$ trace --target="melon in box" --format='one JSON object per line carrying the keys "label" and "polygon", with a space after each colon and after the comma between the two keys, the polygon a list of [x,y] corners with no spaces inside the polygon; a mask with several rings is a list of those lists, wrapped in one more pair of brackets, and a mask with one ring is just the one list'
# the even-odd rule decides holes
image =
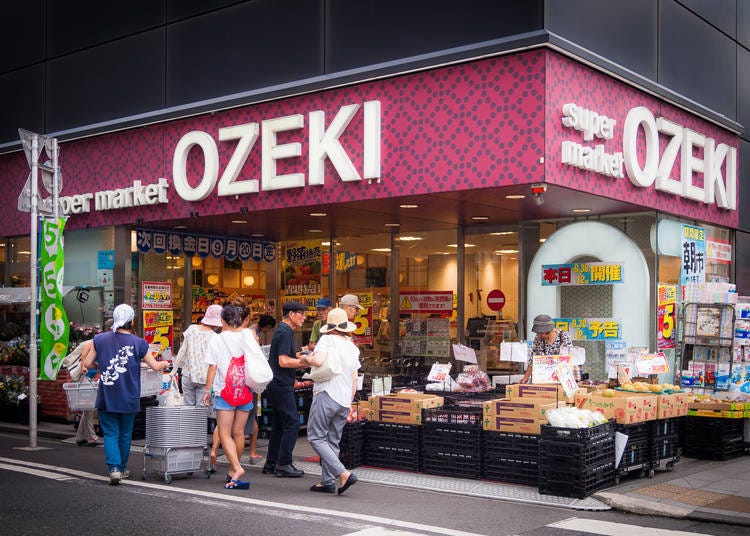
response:
{"label": "melon in box", "polygon": [[590,394],[585,395],[580,395],[576,397],[576,406],[582,409],[588,409],[598,411],[604,414],[608,419],[612,419],[621,424],[631,424],[655,419],[657,411],[655,397],[648,395],[620,396],[607,397]]}

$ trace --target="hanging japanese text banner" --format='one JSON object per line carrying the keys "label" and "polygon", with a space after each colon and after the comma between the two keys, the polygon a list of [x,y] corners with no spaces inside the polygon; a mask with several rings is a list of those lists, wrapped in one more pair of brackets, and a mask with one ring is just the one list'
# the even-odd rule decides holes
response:
{"label": "hanging japanese text banner", "polygon": [[665,349],[675,348],[675,332],[676,310],[676,295],[677,289],[675,285],[658,284],[658,291],[657,331],[657,346],[658,350]]}
{"label": "hanging japanese text banner", "polygon": [[[41,283],[40,344],[41,359],[40,380],[55,380],[63,359],[67,355],[69,332],[69,323],[63,304],[63,296],[62,289],[64,274],[63,232],[66,219],[60,218],[57,222],[45,218],[42,222],[42,235],[39,270]],[[32,360],[37,357],[31,356]]]}
{"label": "hanging japanese text banner", "polygon": [[698,283],[705,282],[706,278],[705,274],[706,250],[705,229],[698,227],[687,225],[682,225],[682,242],[681,285],[684,286],[688,283]]}
{"label": "hanging japanese text banner", "polygon": [[276,248],[274,243],[230,237],[220,237],[190,233],[141,229],[136,229],[137,248],[140,253],[147,253],[153,251],[159,254],[167,251],[174,255],[184,254],[188,256],[198,256],[204,259],[210,255],[215,258],[225,258],[230,261],[238,259],[244,262],[250,260],[257,262],[264,260],[269,263],[276,259]]}

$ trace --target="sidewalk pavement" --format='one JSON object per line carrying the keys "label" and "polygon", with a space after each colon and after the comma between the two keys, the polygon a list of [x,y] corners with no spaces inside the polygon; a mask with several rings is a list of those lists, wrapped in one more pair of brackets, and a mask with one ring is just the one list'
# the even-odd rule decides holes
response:
{"label": "sidewalk pavement", "polygon": [[[636,478],[625,475],[617,486],[600,492],[586,499],[570,499],[538,494],[535,488],[528,486],[444,477],[365,467],[355,469],[360,479],[385,485],[395,485],[481,497],[584,510],[603,510],[610,509],[639,514],[666,517],[681,518],[746,526],[750,526],[750,456],[746,455],[727,461],[714,461],[682,458],[671,471],[656,471],[653,478]],[[301,436],[295,447],[295,465],[309,474],[321,474],[315,455],[305,437]],[[41,421],[38,426],[38,436],[74,443],[74,432],[71,424]],[[0,422],[0,432],[28,433],[28,426]],[[144,440],[132,442],[134,451],[143,452]],[[264,455],[268,440],[259,439],[258,452]],[[252,464],[245,454],[243,464],[260,470],[260,464]],[[219,463],[226,462],[225,457],[219,456]]]}

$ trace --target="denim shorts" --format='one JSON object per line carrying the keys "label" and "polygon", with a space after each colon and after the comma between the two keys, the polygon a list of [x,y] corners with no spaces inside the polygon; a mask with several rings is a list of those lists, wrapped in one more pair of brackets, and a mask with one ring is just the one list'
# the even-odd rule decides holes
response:
{"label": "denim shorts", "polygon": [[236,410],[248,412],[252,410],[255,405],[252,401],[246,404],[239,406],[232,406],[227,402],[220,396],[216,394],[215,401],[215,410]]}

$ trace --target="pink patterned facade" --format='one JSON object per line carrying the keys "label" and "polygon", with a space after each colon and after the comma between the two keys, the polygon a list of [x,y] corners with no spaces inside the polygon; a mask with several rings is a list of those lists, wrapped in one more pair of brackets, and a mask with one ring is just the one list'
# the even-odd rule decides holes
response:
{"label": "pink patterned facade", "polygon": [[[561,124],[561,105],[570,101],[610,115],[621,125],[627,112],[632,106],[643,106],[736,148],[737,137],[715,126],[622,83],[549,50],[539,49],[249,106],[62,143],[60,157],[64,178],[63,196],[132,186],[134,180],[153,185],[163,176],[169,181],[168,204],[77,214],[68,221],[67,229],[165,221],[170,219],[238,213],[242,210],[253,211],[506,186],[543,181],[621,200],[730,227],[737,227],[737,211],[728,211],[633,186],[628,179],[615,180],[560,164],[560,143],[571,135]],[[303,156],[280,161],[278,173],[307,173],[307,124],[310,111],[323,110],[329,123],[341,106],[374,100],[381,102],[381,181],[341,183],[331,163],[326,162],[325,184],[219,198],[215,191],[202,201],[188,202],[179,197],[172,186],[172,159],[178,142],[188,131],[204,131],[217,140],[219,128],[299,114],[304,117],[305,128],[279,135],[279,143],[300,142]],[[4,237],[28,234],[28,219],[14,210],[29,171],[23,153],[0,155]],[[363,168],[363,114],[359,111],[340,139],[358,172]],[[258,140],[237,180],[259,179],[261,175],[261,144]],[[188,180],[195,186],[203,174],[203,158],[193,151],[188,161]],[[233,142],[219,142],[219,171],[224,170],[237,144]],[[621,130],[606,144],[613,149],[622,146]]]}

